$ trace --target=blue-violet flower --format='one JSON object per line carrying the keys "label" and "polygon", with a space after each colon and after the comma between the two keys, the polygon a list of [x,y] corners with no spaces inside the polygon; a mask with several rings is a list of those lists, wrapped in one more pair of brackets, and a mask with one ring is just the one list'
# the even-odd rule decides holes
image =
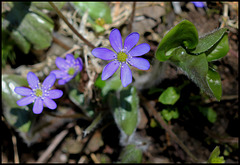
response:
{"label": "blue-violet flower", "polygon": [[119,30],[115,28],[111,32],[109,38],[110,43],[113,48],[115,52],[106,48],[96,48],[91,51],[94,56],[103,60],[113,60],[105,66],[102,72],[102,80],[105,80],[112,76],[117,70],[120,66],[121,70],[120,71],[120,76],[122,83],[123,86],[125,87],[131,83],[132,81],[132,73],[128,65],[128,64],[142,70],[147,70],[150,68],[150,64],[148,60],[141,58],[140,58],[136,56],[141,56],[150,51],[150,47],[147,43],[143,43],[138,45],[134,47],[137,43],[139,39],[139,33],[135,32],[132,33],[127,36],[124,43],[124,45],[122,48],[122,38]]}
{"label": "blue-violet flower", "polygon": [[193,3],[196,7],[201,8],[205,7],[206,6],[206,2],[202,1],[191,1],[191,3]]}
{"label": "blue-violet flower", "polygon": [[69,81],[73,78],[82,70],[83,64],[83,63],[80,57],[79,57],[75,59],[73,55],[71,54],[67,54],[66,57],[66,59],[59,57],[56,58],[55,62],[57,66],[60,70],[54,70],[50,72],[55,74],[57,79],[59,79],[58,82],[59,85],[63,85]]}
{"label": "blue-violet flower", "polygon": [[18,94],[23,96],[27,96],[17,101],[17,104],[20,106],[24,106],[30,104],[34,102],[33,109],[33,113],[38,114],[40,114],[42,112],[43,108],[43,104],[44,104],[50,109],[56,109],[57,105],[52,99],[56,99],[61,97],[63,94],[63,92],[62,91],[58,89],[54,89],[50,90],[50,89],[54,84],[56,80],[56,76],[53,74],[49,74],[43,82],[42,84],[40,83],[38,78],[33,72],[29,72],[27,75],[27,80],[30,87],[31,88],[23,87],[17,87],[13,90]]}

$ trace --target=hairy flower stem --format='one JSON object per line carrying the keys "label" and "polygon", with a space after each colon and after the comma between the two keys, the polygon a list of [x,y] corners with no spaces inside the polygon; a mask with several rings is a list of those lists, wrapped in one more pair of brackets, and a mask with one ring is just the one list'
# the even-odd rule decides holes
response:
{"label": "hairy flower stem", "polygon": [[80,34],[78,32],[68,21],[62,13],[55,5],[53,2],[49,2],[49,3],[55,10],[59,16],[59,17],[63,19],[63,20],[75,34],[82,40],[90,47],[93,49],[96,47],[92,44]]}
{"label": "hairy flower stem", "polygon": [[175,141],[192,159],[195,163],[199,162],[198,160],[191,152],[176,135],[167,124],[163,119],[161,115],[156,111],[152,105],[148,103],[146,99],[140,94],[139,95],[142,101],[143,102],[141,102],[148,112],[150,116],[154,116],[154,117],[157,121],[169,134]]}

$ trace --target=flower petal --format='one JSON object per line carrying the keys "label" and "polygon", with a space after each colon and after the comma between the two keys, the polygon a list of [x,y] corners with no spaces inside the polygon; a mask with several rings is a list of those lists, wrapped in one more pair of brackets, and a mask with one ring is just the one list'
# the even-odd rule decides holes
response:
{"label": "flower petal", "polygon": [[63,91],[62,91],[58,89],[52,89],[54,90],[50,90],[49,93],[49,98],[51,99],[55,99],[59,98],[63,95]]}
{"label": "flower petal", "polygon": [[139,34],[140,33],[134,32],[130,34],[126,37],[124,44],[124,49],[128,52],[136,45],[139,39]]}
{"label": "flower petal", "polygon": [[139,69],[144,70],[148,70],[150,68],[150,64],[149,61],[143,58],[138,58],[134,57],[132,58],[128,58],[127,60],[129,64]]}
{"label": "flower petal", "polygon": [[56,109],[57,105],[53,100],[47,97],[45,97],[43,101],[46,106],[50,109]]}
{"label": "flower petal", "polygon": [[117,70],[120,64],[120,62],[119,62],[115,60],[116,61],[111,61],[110,63],[105,66],[102,72],[102,80],[105,80],[112,76]]}
{"label": "flower petal", "polygon": [[75,61],[75,65],[78,65],[79,69],[79,71],[81,71],[83,67],[83,63],[81,58],[79,56]]}
{"label": "flower petal", "polygon": [[55,74],[56,78],[58,79],[64,77],[66,74],[66,72],[59,70],[54,70],[50,72],[51,75],[51,73]]}
{"label": "flower petal", "polygon": [[55,62],[57,66],[60,70],[65,70],[69,68],[69,64],[65,61],[66,60],[60,57],[57,57],[55,61]]}
{"label": "flower petal", "polygon": [[48,89],[51,88],[54,84],[56,80],[56,78],[55,74],[51,73],[52,74],[49,74],[43,82],[42,86],[44,89]]}
{"label": "flower petal", "polygon": [[121,51],[122,49],[122,39],[121,34],[119,30],[115,28],[115,29],[112,30],[109,36],[109,40],[111,45],[113,48],[117,53]]}
{"label": "flower petal", "polygon": [[59,79],[61,80],[58,80],[58,84],[61,85],[63,85],[68,82],[63,79]]}
{"label": "flower petal", "polygon": [[24,96],[28,96],[32,94],[32,90],[28,88],[24,87],[17,87],[13,90],[18,94]]}
{"label": "flower petal", "polygon": [[132,74],[131,70],[127,64],[125,63],[123,63],[121,67],[121,74],[120,72],[121,76],[121,79],[123,87],[125,87],[129,85],[132,81]]}
{"label": "flower petal", "polygon": [[34,104],[33,109],[33,113],[36,114],[40,114],[43,110],[43,102],[41,98],[37,98]]}
{"label": "flower petal", "polygon": [[140,56],[145,54],[150,51],[150,45],[146,43],[141,43],[143,44],[140,44],[133,48],[129,53],[130,56]]}
{"label": "flower petal", "polygon": [[75,59],[73,55],[74,54],[67,54],[66,57],[66,62],[68,62],[70,64],[74,64],[75,63]]}
{"label": "flower petal", "polygon": [[17,101],[17,104],[20,106],[24,106],[29,104],[33,102],[35,98],[34,96],[29,96],[25,97]]}
{"label": "flower petal", "polygon": [[39,88],[38,87],[39,80],[38,77],[34,74],[36,73],[30,72],[27,74],[27,80],[29,84],[29,86],[33,89]]}
{"label": "flower petal", "polygon": [[96,48],[92,50],[92,52],[93,56],[94,56],[103,60],[112,60],[116,58],[117,57],[116,53],[111,50],[110,50],[106,48]]}

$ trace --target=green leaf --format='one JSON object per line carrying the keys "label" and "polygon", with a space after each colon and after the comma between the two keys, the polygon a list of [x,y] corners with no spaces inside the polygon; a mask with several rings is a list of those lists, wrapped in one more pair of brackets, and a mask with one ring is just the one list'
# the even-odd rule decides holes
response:
{"label": "green leaf", "polygon": [[207,51],[211,48],[219,41],[220,41],[223,36],[228,29],[226,28],[221,28],[223,29],[219,29],[204,36],[200,38],[199,37],[199,41],[195,49],[194,50],[190,50],[189,53],[194,54],[200,54]]}
{"label": "green leaf", "polygon": [[212,123],[214,123],[217,119],[217,114],[212,108],[206,107],[198,107],[200,112],[206,117],[207,117],[208,121]]}
{"label": "green leaf", "polygon": [[94,30],[98,33],[104,32],[105,30],[106,29],[102,26],[105,24],[109,24],[112,23],[111,10],[107,3],[105,2],[72,2],[73,5],[76,9],[80,15],[83,15],[87,10],[89,15],[88,20],[91,24]]}
{"label": "green leaf", "polygon": [[139,100],[136,89],[135,87],[128,87],[128,88],[114,93],[110,93],[108,98],[108,102],[111,109],[113,113],[114,118],[117,125],[126,135],[131,135],[135,130],[137,125],[138,119],[138,112]]}
{"label": "green leaf", "polygon": [[179,116],[178,110],[173,110],[163,109],[161,112],[161,114],[165,120],[170,121],[172,119],[177,119]]}
{"label": "green leaf", "polygon": [[228,35],[229,34],[225,34],[219,42],[214,45],[211,49],[206,52],[208,62],[212,61],[217,60],[227,55],[227,54],[229,50]]}
{"label": "green leaf", "polygon": [[142,151],[135,146],[136,145],[131,144],[127,145],[121,152],[120,155],[120,157],[119,157],[121,161],[120,163],[141,163],[142,159]]}
{"label": "green leaf", "polygon": [[180,47],[178,47],[173,51],[171,56],[172,56],[169,60],[178,67],[182,69],[187,76],[204,91],[209,95],[212,97],[214,97],[219,100],[221,95],[220,91],[216,87],[217,84],[220,88],[219,84],[214,83],[216,84],[211,83],[213,79],[214,80],[218,80],[217,74],[213,72],[209,71],[207,59],[205,53],[203,53],[197,56],[191,55],[186,52],[184,48]]}
{"label": "green leaf", "polygon": [[52,39],[52,33],[54,25],[52,20],[46,15],[37,9],[33,6],[32,7],[30,2],[14,2],[12,8],[9,13],[7,13],[5,18],[4,19],[6,23],[5,22],[4,28],[5,26],[7,31],[8,31],[18,47],[26,54],[28,53],[30,49],[30,45],[35,49],[37,50],[44,49],[50,46]]}
{"label": "green leaf", "polygon": [[28,83],[26,79],[20,76],[14,75],[2,75],[2,94],[3,112],[4,116],[9,124],[18,130],[22,132],[28,132],[32,123],[35,117],[31,111],[28,106],[18,106],[16,102],[23,97],[14,92],[15,87],[24,86],[28,86]]}
{"label": "green leaf", "polygon": [[76,9],[80,10],[80,14],[83,14],[87,9],[89,15],[94,21],[100,18],[104,19],[105,23],[112,23],[111,10],[107,3],[105,2],[72,2],[72,3]]}
{"label": "green leaf", "polygon": [[102,88],[102,95],[105,96],[109,93],[108,92],[112,91],[116,91],[121,89],[122,88],[122,84],[121,81],[118,76],[114,75],[114,76],[106,81],[105,80],[105,84]]}
{"label": "green leaf", "polygon": [[214,69],[210,68],[209,69],[206,77],[207,79],[208,84],[213,94],[218,101],[220,101],[222,94],[221,78],[220,76]]}
{"label": "green leaf", "polygon": [[223,156],[219,156],[220,154],[220,150],[218,146],[216,146],[214,150],[212,152],[208,160],[208,163],[225,163],[224,157]]}
{"label": "green leaf", "polygon": [[196,28],[191,22],[187,20],[183,20],[170,30],[167,33],[163,38],[158,47],[155,56],[156,54],[156,58],[160,61],[164,61],[168,60],[171,56],[172,55],[171,51],[173,51],[173,49],[179,46],[180,46],[184,47],[188,49],[192,49],[196,47],[198,43],[198,33]]}
{"label": "green leaf", "polygon": [[180,97],[180,95],[177,89],[178,88],[172,87],[168,87],[160,96],[158,100],[160,102],[163,104],[168,105],[174,105]]}

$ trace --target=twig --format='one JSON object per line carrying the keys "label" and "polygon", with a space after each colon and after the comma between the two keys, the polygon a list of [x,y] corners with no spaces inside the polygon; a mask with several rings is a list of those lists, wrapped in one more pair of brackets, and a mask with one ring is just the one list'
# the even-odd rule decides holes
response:
{"label": "twig", "polygon": [[68,50],[72,48],[68,46],[64,43],[54,36],[53,37],[53,42],[54,42],[66,50]]}
{"label": "twig", "polygon": [[92,159],[94,162],[95,163],[101,163],[97,158],[95,154],[93,153],[90,154],[90,155]]}
{"label": "twig", "polygon": [[130,21],[129,26],[129,33],[133,32],[132,31],[132,26],[134,19],[135,11],[136,5],[136,1],[134,1],[132,7],[132,12]]}
{"label": "twig", "polygon": [[79,113],[71,114],[67,115],[67,114],[58,115],[50,112],[44,111],[43,112],[43,113],[54,117],[63,118],[75,118],[79,119],[80,118],[88,120],[88,121],[91,120],[90,118],[84,115]]}
{"label": "twig", "polygon": [[82,40],[90,47],[94,49],[96,47],[92,44],[80,34],[78,32],[68,21],[58,8],[57,8],[53,2],[49,2],[49,3],[55,10],[59,16],[59,18],[60,16],[63,20],[75,34]]}
{"label": "twig", "polygon": [[142,103],[143,105],[147,110],[149,114],[150,115],[154,116],[154,117],[159,123],[169,134],[180,146],[193,160],[194,162],[198,162],[198,160],[188,149],[183,143],[169,127],[165,122],[161,116],[154,108],[153,106],[152,108],[152,105],[148,103],[146,99],[140,94],[139,94],[141,99],[143,100]]}
{"label": "twig", "polygon": [[67,129],[64,130],[55,137],[55,138],[47,149],[41,156],[37,161],[36,163],[46,163],[49,158],[52,154],[52,153],[59,144],[64,138],[68,133],[70,128],[74,126],[74,124],[73,123],[69,123],[67,126]]}
{"label": "twig", "polygon": [[14,134],[12,134],[12,139],[14,151],[14,163],[19,163],[19,159],[17,146],[17,142],[16,138]]}

